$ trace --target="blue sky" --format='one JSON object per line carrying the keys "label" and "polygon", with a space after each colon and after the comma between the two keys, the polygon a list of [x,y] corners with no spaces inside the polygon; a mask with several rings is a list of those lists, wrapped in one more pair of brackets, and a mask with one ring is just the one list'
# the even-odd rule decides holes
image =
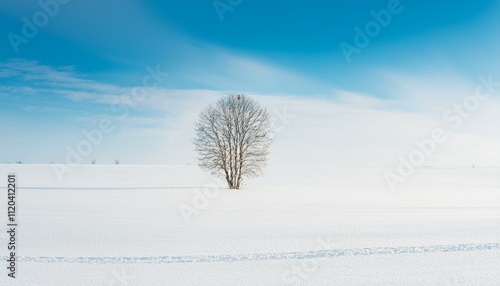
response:
{"label": "blue sky", "polygon": [[[68,146],[75,148],[82,139],[82,131],[98,127],[103,118],[110,118],[116,128],[82,160],[109,163],[117,159],[130,163],[177,164],[196,163],[190,144],[193,123],[199,110],[222,95],[232,92],[244,92],[257,97],[275,111],[286,109],[295,116],[276,138],[275,164],[329,164],[332,160],[340,164],[371,165],[373,161],[388,165],[395,164],[397,157],[412,150],[413,141],[424,136],[436,126],[443,125],[442,115],[445,110],[474,91],[478,76],[492,75],[500,79],[499,49],[500,5],[497,1],[297,1],[230,0],[210,1],[117,1],[42,0],[38,1],[0,1],[0,130],[3,135],[0,153],[0,162],[22,161],[35,163],[64,162]],[[497,144],[499,129],[494,126],[497,96],[481,107],[464,127],[452,133],[460,138],[443,147],[443,154],[436,156],[436,165],[466,165],[481,161],[486,165],[500,165]],[[367,25],[375,20],[374,15],[389,11],[390,20],[369,38],[369,43],[347,59],[340,47],[343,42],[355,47],[356,27],[365,33]],[[128,106],[122,101],[142,85],[149,68],[168,76],[148,92],[146,99]],[[330,155],[329,161],[313,160],[313,155],[292,163],[287,153],[305,150],[322,150]],[[45,21],[32,35],[23,35],[24,22]],[[377,128],[363,129],[369,122],[380,122]],[[318,126],[317,132],[311,134],[311,125]],[[398,13],[391,13],[389,7],[397,7]],[[366,141],[379,143],[368,147]],[[468,159],[455,161],[457,155]]]}

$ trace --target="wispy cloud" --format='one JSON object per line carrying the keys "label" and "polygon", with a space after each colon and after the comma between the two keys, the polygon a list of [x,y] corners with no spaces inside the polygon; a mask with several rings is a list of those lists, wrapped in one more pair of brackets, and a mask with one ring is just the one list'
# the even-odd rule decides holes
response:
{"label": "wispy cloud", "polygon": [[[412,150],[416,140],[427,137],[433,128],[444,125],[439,113],[473,91],[472,82],[452,76],[410,75],[394,72],[380,74],[386,77],[388,98],[376,97],[371,94],[332,88],[330,92],[317,95],[260,93],[249,90],[240,90],[254,97],[272,112],[285,110],[294,117],[276,137],[271,158],[272,164],[301,165],[377,166],[395,166],[398,157]],[[11,81],[0,89],[3,93],[25,95],[11,100],[18,103],[39,94],[49,94],[67,101],[61,105],[52,105],[36,101],[23,103],[23,112],[41,111],[57,113],[57,108],[64,108],[66,104],[84,108],[84,114],[74,114],[74,120],[84,125],[93,126],[103,118],[108,118],[119,125],[119,129],[95,155],[110,160],[116,156],[127,162],[150,163],[196,164],[195,155],[190,143],[194,135],[193,126],[201,109],[231,91],[223,90],[158,88],[148,94],[148,99],[139,104],[132,114],[124,120],[111,112],[109,106],[115,104],[120,95],[129,91],[131,87],[115,86],[88,79],[69,68],[58,68],[43,66],[38,63],[18,60],[0,65],[5,74],[10,74],[14,71],[22,75],[20,81],[31,83],[28,88]],[[498,99],[492,98],[461,130],[450,133],[449,139],[428,163],[435,166],[500,165],[500,136],[490,127],[493,122],[500,124],[497,111],[500,106]],[[240,76],[247,74],[251,70],[259,80],[275,78],[284,82],[291,76],[294,80],[314,84],[298,74],[256,62],[233,58],[234,67],[247,69]]]}
{"label": "wispy cloud", "polygon": [[307,75],[307,71],[302,71],[291,68],[279,63],[268,60],[236,50],[229,49],[202,42],[197,42],[188,49],[188,58],[176,72],[181,79],[191,85],[206,89],[261,92],[280,93],[318,94],[322,92],[327,92],[334,89],[332,82],[322,82]]}

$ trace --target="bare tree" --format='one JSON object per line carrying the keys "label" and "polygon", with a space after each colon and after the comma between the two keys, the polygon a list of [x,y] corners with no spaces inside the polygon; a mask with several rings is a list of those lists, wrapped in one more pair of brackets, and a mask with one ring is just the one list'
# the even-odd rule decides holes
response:
{"label": "bare tree", "polygon": [[270,118],[270,114],[254,100],[244,95],[230,95],[220,99],[214,106],[210,105],[202,112],[198,121],[195,126],[196,135],[194,141],[195,148],[199,155],[199,166],[204,170],[210,171],[214,175],[225,177],[230,189],[239,189],[243,178],[260,176],[267,162],[268,150],[272,141],[270,134],[272,130]]}

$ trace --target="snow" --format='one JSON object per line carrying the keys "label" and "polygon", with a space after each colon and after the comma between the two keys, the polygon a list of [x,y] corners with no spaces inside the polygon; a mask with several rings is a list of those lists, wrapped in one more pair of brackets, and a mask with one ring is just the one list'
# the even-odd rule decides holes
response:
{"label": "snow", "polygon": [[[227,190],[220,180],[215,180],[195,166],[82,165],[59,181],[50,165],[0,165],[0,176],[5,177],[0,206],[0,214],[6,214],[6,176],[13,172],[18,174],[18,274],[16,279],[8,278],[6,267],[2,267],[0,285],[451,285],[500,285],[500,168],[438,169],[419,169],[392,193],[384,178],[385,169],[369,168],[338,168],[295,166],[275,166],[267,168],[265,177],[246,181],[242,190]],[[5,262],[7,233],[0,232],[0,255]],[[1,215],[1,223],[6,226],[6,215]],[[192,211],[183,214],[180,209]]]}

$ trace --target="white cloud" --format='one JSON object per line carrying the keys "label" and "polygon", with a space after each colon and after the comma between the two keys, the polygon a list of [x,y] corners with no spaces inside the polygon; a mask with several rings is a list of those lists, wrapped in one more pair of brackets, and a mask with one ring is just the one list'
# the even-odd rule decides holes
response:
{"label": "white cloud", "polygon": [[[333,99],[315,97],[285,96],[250,94],[269,110],[278,121],[277,125],[282,131],[276,134],[276,139],[272,149],[271,163],[279,165],[322,165],[345,166],[380,166],[393,167],[397,165],[399,156],[405,156],[415,148],[415,141],[428,138],[433,129],[443,125],[441,121],[426,113],[407,112],[389,108],[381,108],[381,103],[372,107],[358,106]],[[156,131],[149,129],[150,135],[163,143],[151,159],[165,161],[178,164],[196,163],[191,143],[194,134],[193,124],[202,108],[211,102],[215,102],[222,93],[203,90],[174,90],[164,91],[160,90],[153,100],[156,106],[168,110],[169,115],[165,115],[165,125]],[[430,158],[427,165],[433,165],[437,167],[469,166],[473,162],[478,166],[500,165],[500,153],[498,149],[498,137],[471,135],[470,144],[466,144],[461,133],[450,132],[449,140],[439,148],[435,155]],[[284,111],[290,115],[285,122],[278,120]],[[471,124],[486,124],[481,119]],[[171,96],[160,96],[164,92]]]}
{"label": "white cloud", "polygon": [[240,91],[265,92],[269,92],[278,93],[284,90],[292,90],[297,93],[304,94],[317,94],[320,90],[321,92],[333,90],[331,83],[325,83],[309,77],[300,71],[293,70],[253,56],[201,43],[198,47],[194,47],[189,50],[190,56],[190,60],[184,65],[178,71],[185,80],[196,86],[202,86],[208,89]]}
{"label": "white cloud", "polygon": [[474,94],[475,86],[479,83],[458,74],[451,69],[442,69],[438,71],[432,69],[428,69],[417,73],[411,73],[396,71],[381,71],[379,72],[384,83],[387,94],[397,99],[406,109],[421,112],[430,113],[440,116],[443,111],[465,97]]}
{"label": "white cloud", "polygon": [[[394,72],[387,73],[388,99],[379,98],[347,90],[332,89],[331,93],[320,96],[306,96],[298,94],[275,94],[248,92],[272,113],[281,132],[277,133],[270,163],[284,165],[382,166],[395,167],[399,156],[405,156],[415,148],[415,141],[429,137],[435,127],[448,127],[442,118],[442,113],[454,103],[460,102],[474,90],[474,83],[455,76],[450,77],[429,75],[419,76],[402,75]],[[10,93],[18,91],[30,97],[40,91],[64,97],[78,103],[84,102],[102,105],[98,112],[90,110],[86,117],[77,117],[78,121],[94,125],[103,117],[111,118],[119,128],[96,153],[108,158],[119,157],[125,162],[179,164],[196,163],[191,141],[194,135],[193,125],[203,108],[229,92],[203,89],[171,89],[159,88],[149,92],[145,100],[130,110],[130,115],[124,119],[106,108],[117,102],[122,96],[130,93],[131,88],[112,85],[84,79],[69,68],[57,69],[40,65],[35,62],[14,61],[0,66],[4,71],[15,70],[23,74],[24,79],[43,82],[43,86],[31,85],[28,89],[18,86],[3,86],[1,90]],[[426,165],[443,166],[467,166],[471,164],[488,166],[500,165],[499,134],[496,126],[500,126],[500,119],[497,113],[500,107],[499,98],[492,97],[477,110],[472,117],[464,122],[460,129],[449,133],[449,140],[442,145]],[[290,79],[302,85],[317,84],[295,73],[252,60],[233,57],[234,68],[242,71],[228,78],[246,81],[245,74],[256,74],[256,84],[261,80],[280,85]],[[41,109],[35,105],[26,104],[25,111]]]}

